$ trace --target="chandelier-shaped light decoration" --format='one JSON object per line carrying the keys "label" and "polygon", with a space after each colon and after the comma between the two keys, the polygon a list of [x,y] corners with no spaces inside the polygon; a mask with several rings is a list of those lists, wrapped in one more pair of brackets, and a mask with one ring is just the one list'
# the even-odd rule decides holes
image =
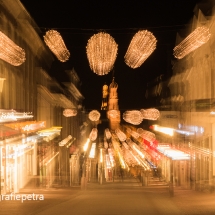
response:
{"label": "chandelier-shaped light decoration", "polygon": [[134,131],[129,128],[126,129],[126,130],[130,135],[136,139],[138,139],[140,135],[138,135],[140,134]]}
{"label": "chandelier-shaped light decoration", "polygon": [[130,67],[134,69],[140,67],[143,63],[152,53],[155,50],[157,41],[153,34],[150,32],[146,30],[142,30],[142,31],[137,32],[132,39],[129,46],[127,51],[124,57],[125,59],[125,63]]}
{"label": "chandelier-shaped light decoration", "polygon": [[115,132],[117,136],[121,142],[126,140],[127,137],[126,136],[120,129],[116,129]]}
{"label": "chandelier-shaped light decoration", "polygon": [[69,58],[70,57],[70,53],[68,49],[67,49],[65,44],[59,32],[55,30],[50,30],[48,31],[47,31],[44,37],[44,40],[46,44],[58,59],[58,60],[62,62],[66,62]]}
{"label": "chandelier-shaped light decoration", "polygon": [[9,38],[2,32],[0,30],[0,59],[1,59],[9,63],[14,66],[18,66],[25,62],[26,58],[25,57],[25,53],[24,49],[23,49],[17,45]]}
{"label": "chandelier-shaped light decoration", "polygon": [[137,130],[137,134],[138,132],[140,136],[150,142],[152,142],[156,140],[155,134],[149,131],[145,130],[141,128],[138,128]]}
{"label": "chandelier-shaped light decoration", "polygon": [[96,110],[92,110],[89,114],[89,119],[92,121],[98,121],[100,117],[100,113]]}
{"label": "chandelier-shaped light decoration", "polygon": [[105,135],[107,139],[111,139],[112,136],[110,131],[107,127],[105,130]]}
{"label": "chandelier-shaped light decoration", "polygon": [[160,116],[160,114],[159,110],[158,110],[154,108],[149,108],[151,109],[141,109],[140,111],[142,115],[143,119],[153,120],[157,120]]}
{"label": "chandelier-shaped light decoration", "polygon": [[125,121],[134,125],[138,125],[142,122],[143,118],[141,112],[137,110],[133,110],[131,111],[125,111],[123,114],[123,118]]}
{"label": "chandelier-shaped light decoration", "polygon": [[95,141],[97,137],[98,132],[97,128],[93,128],[89,136],[89,138],[91,141]]}
{"label": "chandelier-shaped light decoration", "polygon": [[208,28],[204,26],[202,26],[197,28],[194,31],[186,37],[179,45],[175,46],[176,47],[172,50],[174,51],[173,54],[176,58],[181,59],[191,52],[195,50],[201,46],[208,41],[211,35]]}
{"label": "chandelier-shaped light decoration", "polygon": [[86,48],[87,56],[91,70],[95,73],[99,75],[104,75],[109,73],[113,67],[114,63],[116,59],[117,55],[118,46],[115,41],[110,35],[106,33],[100,32],[100,33],[93,35],[88,41],[87,47]]}
{"label": "chandelier-shaped light decoration", "polygon": [[70,117],[78,115],[77,114],[77,110],[75,109],[66,109],[63,111],[63,115],[66,117]]}

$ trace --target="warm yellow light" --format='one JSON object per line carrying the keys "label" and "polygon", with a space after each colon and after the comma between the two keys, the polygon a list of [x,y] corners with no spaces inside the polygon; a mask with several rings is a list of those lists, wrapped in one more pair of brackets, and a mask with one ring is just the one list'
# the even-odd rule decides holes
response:
{"label": "warm yellow light", "polygon": [[90,141],[89,137],[84,145],[83,150],[86,151],[87,151]]}
{"label": "warm yellow light", "polygon": [[116,129],[115,132],[120,141],[125,141],[127,137],[126,136],[120,129]]}
{"label": "warm yellow light", "polygon": [[151,126],[155,129],[154,130],[168,135],[173,136],[174,134],[174,129],[170,128],[157,125],[156,125]]}
{"label": "warm yellow light", "polygon": [[107,139],[110,139],[112,136],[110,131],[107,127],[105,130],[105,135]]}
{"label": "warm yellow light", "polygon": [[141,128],[139,128],[138,127],[137,132],[141,137],[150,142],[152,142],[156,140],[155,134],[149,131],[145,130]]}
{"label": "warm yellow light", "polygon": [[0,30],[0,58],[5,61],[11,64],[11,65],[18,66],[25,62],[26,58],[25,57],[25,53],[24,49],[23,49],[17,45],[9,38],[2,32]]}
{"label": "warm yellow light", "polygon": [[136,110],[131,110],[133,111],[125,111],[123,114],[123,118],[125,121],[134,125],[139,125],[142,121],[143,118],[141,112]]}
{"label": "warm yellow light", "polygon": [[78,115],[77,114],[77,110],[75,109],[66,109],[63,111],[63,115],[66,117],[70,117]]}
{"label": "warm yellow light", "polygon": [[126,130],[130,135],[136,139],[138,139],[140,135],[140,134],[134,131],[129,128],[126,129]]}
{"label": "warm yellow light", "polygon": [[154,50],[155,50],[157,41],[153,34],[150,32],[146,30],[142,30],[142,31],[137,32],[132,39],[129,46],[124,58],[125,58],[125,63],[130,67],[134,69],[135,68],[140,67],[145,60],[151,55]]}
{"label": "warm yellow light", "polygon": [[69,135],[67,137],[60,142],[59,141],[59,146],[63,146],[67,143],[73,138],[71,137],[73,136]]}
{"label": "warm yellow light", "polygon": [[95,141],[97,137],[98,132],[97,128],[93,128],[89,136],[89,138],[91,141]]}
{"label": "warm yellow light", "polygon": [[190,35],[189,35],[178,45],[172,50],[174,51],[173,53],[176,58],[181,59],[191,52],[195,50],[208,41],[211,35],[208,28],[204,26],[196,28]]}
{"label": "warm yellow light", "polygon": [[91,70],[95,73],[99,75],[104,75],[109,73],[113,67],[117,54],[118,46],[115,41],[109,34],[101,32],[92,36],[88,41],[88,43],[86,48],[87,56]]}
{"label": "warm yellow light", "polygon": [[110,148],[108,148],[108,153],[111,164],[112,167],[114,167],[115,159],[114,161],[113,150]]}
{"label": "warm yellow light", "polygon": [[103,150],[104,149],[100,148],[100,163],[104,162],[103,161]]}
{"label": "warm yellow light", "polygon": [[94,158],[95,157],[96,143],[92,143],[91,149],[89,154],[89,158]]}
{"label": "warm yellow light", "polygon": [[97,110],[92,110],[89,114],[89,119],[92,121],[98,121],[101,115]]}
{"label": "warm yellow light", "polygon": [[55,30],[50,30],[48,31],[47,31],[44,37],[44,40],[47,45],[50,49],[55,55],[58,59],[58,60],[62,62],[66,62],[69,58],[70,57],[70,53],[66,47],[64,42],[60,34],[60,33]]}
{"label": "warm yellow light", "polygon": [[158,110],[154,108],[149,108],[151,109],[141,109],[140,111],[142,115],[143,119],[153,120],[157,120],[160,116],[160,114],[159,110]]}

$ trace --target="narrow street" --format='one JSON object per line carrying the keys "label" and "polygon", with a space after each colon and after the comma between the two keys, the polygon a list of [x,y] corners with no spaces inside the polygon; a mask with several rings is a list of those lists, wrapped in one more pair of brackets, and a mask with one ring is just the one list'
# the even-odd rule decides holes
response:
{"label": "narrow street", "polygon": [[168,186],[156,185],[158,186],[153,185],[145,187],[141,186],[141,184],[136,178],[126,178],[123,182],[119,180],[114,182],[101,184],[95,183],[89,183],[86,190],[80,190],[80,187],[75,187],[67,188],[69,187],[42,189],[25,189],[19,194],[40,194],[44,195],[44,200],[40,201],[41,200],[26,200],[22,202],[15,200],[6,201],[6,200],[0,202],[0,215],[6,215],[11,214],[22,215],[26,214],[31,215],[63,214],[80,215],[118,215],[120,214],[129,215],[133,214],[138,215],[142,214],[153,215],[192,215],[201,214],[210,215],[215,214],[215,193],[205,193],[189,190],[184,190],[176,187],[173,198],[169,194]]}

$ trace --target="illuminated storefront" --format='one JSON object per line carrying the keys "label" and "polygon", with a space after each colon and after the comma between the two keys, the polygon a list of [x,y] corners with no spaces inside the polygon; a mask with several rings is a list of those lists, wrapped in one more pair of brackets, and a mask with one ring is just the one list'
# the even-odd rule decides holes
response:
{"label": "illuminated storefront", "polygon": [[9,123],[2,125],[0,125],[1,129],[0,136],[1,139],[0,144],[0,161],[1,183],[1,193],[4,194],[10,192],[19,192],[19,189],[24,187],[31,179],[35,175],[37,175],[37,143],[40,138],[38,135],[35,135],[35,132],[44,127],[45,127],[45,122],[28,121],[22,122]]}

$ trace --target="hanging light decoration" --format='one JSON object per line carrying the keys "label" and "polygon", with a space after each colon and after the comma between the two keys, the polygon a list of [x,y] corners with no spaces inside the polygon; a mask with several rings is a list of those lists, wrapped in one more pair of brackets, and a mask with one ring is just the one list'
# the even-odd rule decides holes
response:
{"label": "hanging light decoration", "polygon": [[110,131],[107,127],[105,130],[105,135],[107,139],[111,139],[112,136]]}
{"label": "hanging light decoration", "polygon": [[100,117],[100,113],[96,110],[92,110],[89,114],[89,119],[92,121],[98,121]]}
{"label": "hanging light decoration", "polygon": [[142,31],[137,32],[132,39],[129,46],[124,58],[125,58],[125,63],[130,67],[134,69],[141,66],[144,61],[151,55],[154,50],[155,50],[157,41],[153,34],[150,32],[146,30],[142,30]]}
{"label": "hanging light decoration", "polygon": [[109,34],[102,32],[99,33],[94,35],[88,40],[88,43],[86,48],[87,56],[91,70],[95,73],[99,75],[104,75],[109,73],[113,67],[117,54],[118,46],[113,38]]}
{"label": "hanging light decoration", "polygon": [[115,132],[120,141],[125,141],[127,137],[126,136],[120,129],[116,129]]}
{"label": "hanging light decoration", "polygon": [[66,117],[76,116],[77,114],[77,110],[75,109],[66,109],[63,111],[63,115]]}
{"label": "hanging light decoration", "polygon": [[97,137],[98,132],[97,128],[93,128],[89,136],[89,138],[91,141],[95,141]]}
{"label": "hanging light decoration", "polygon": [[151,109],[141,109],[140,111],[142,115],[143,119],[153,120],[157,120],[160,116],[160,114],[159,110],[158,110],[154,108],[149,108]]}
{"label": "hanging light decoration", "polygon": [[133,111],[125,111],[123,114],[123,118],[125,121],[134,125],[139,125],[142,121],[143,117],[142,119],[142,115],[140,111],[136,110],[131,110]]}
{"label": "hanging light decoration", "polygon": [[23,49],[17,45],[9,38],[2,32],[0,30],[0,59],[1,59],[11,64],[11,65],[18,66],[25,62],[26,58],[25,57],[25,53],[24,49]]}
{"label": "hanging light decoration", "polygon": [[126,130],[130,135],[136,139],[138,139],[140,135],[140,134],[134,131],[129,128],[126,129]]}
{"label": "hanging light decoration", "polygon": [[176,58],[181,59],[191,52],[195,50],[208,41],[211,35],[208,28],[204,26],[200,26],[202,27],[198,27],[190,34],[178,45],[172,50],[174,51],[173,53]]}
{"label": "hanging light decoration", "polygon": [[60,34],[60,33],[55,30],[51,30],[47,31],[44,37],[44,40],[46,44],[58,59],[58,60],[62,62],[66,62],[69,58],[70,57],[70,53],[68,49],[67,49],[63,40]]}
{"label": "hanging light decoration", "polygon": [[156,140],[155,134],[149,131],[145,130],[141,128],[138,128],[137,130],[137,134],[138,132],[140,136],[150,142],[152,142]]}

